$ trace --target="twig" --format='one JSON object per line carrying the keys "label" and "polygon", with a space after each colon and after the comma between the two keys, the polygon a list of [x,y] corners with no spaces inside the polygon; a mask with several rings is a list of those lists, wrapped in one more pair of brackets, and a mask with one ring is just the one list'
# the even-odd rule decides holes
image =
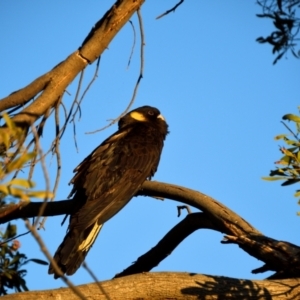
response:
{"label": "twig", "polygon": [[84,71],[83,69],[80,73],[80,75],[77,89],[75,97],[73,101],[70,109],[66,119],[62,127],[61,131],[60,136],[59,138],[61,139],[64,133],[68,123],[72,115],[72,112],[76,103],[78,104],[77,98],[78,99],[81,86],[83,78]]}
{"label": "twig", "polygon": [[129,20],[129,22],[133,30],[134,40],[133,38],[133,43],[131,51],[128,62],[127,69],[129,68],[133,54],[136,42],[136,33],[135,28],[131,20]]}
{"label": "twig", "polygon": [[82,265],[82,267],[86,269],[86,270],[93,279],[99,288],[101,292],[105,295],[108,300],[111,299],[104,289],[101,283],[93,272],[89,267],[85,261],[84,261]]}
{"label": "twig", "polygon": [[143,77],[144,69],[144,52],[145,42],[144,33],[143,22],[141,13],[140,9],[137,10],[138,22],[139,20],[140,36],[141,41],[140,48],[140,71],[134,90],[132,98],[129,103],[129,104],[123,113],[124,116],[129,110],[133,104],[136,97],[136,96],[140,82]]}
{"label": "twig", "polygon": [[8,239],[3,242],[0,243],[0,247],[1,246],[4,244],[10,243],[9,242],[17,239],[30,233],[30,231],[27,231],[27,232],[20,234],[18,234],[18,235]]}
{"label": "twig", "polygon": [[178,217],[180,217],[181,213],[182,210],[185,209],[187,210],[188,214],[191,214],[192,212],[189,206],[185,205],[181,206],[177,206],[178,213]]}
{"label": "twig", "polygon": [[94,131],[86,132],[86,134],[93,134],[104,130],[119,121],[121,117],[125,115],[129,110],[133,104],[136,97],[137,92],[140,82],[143,77],[144,67],[144,48],[145,44],[144,37],[144,31],[143,27],[142,18],[140,11],[138,8],[137,12],[139,23],[141,39],[140,66],[140,70],[139,74],[133,93],[132,97],[129,103],[124,111],[116,118],[111,120],[111,122],[107,125],[99,129]]}
{"label": "twig", "polygon": [[79,152],[77,141],[76,136],[76,125],[75,120],[72,121],[73,125],[73,134],[74,142],[77,153]]}
{"label": "twig", "polygon": [[282,121],[280,122],[286,127],[289,132],[290,130],[290,132],[295,138],[299,143],[299,139],[293,131]]}
{"label": "twig", "polygon": [[177,8],[178,7],[184,2],[184,0],[180,0],[174,7],[169,10],[168,10],[164,13],[160,15],[157,17],[155,18],[158,19],[159,19],[163,17],[171,12],[175,12],[175,11]]}
{"label": "twig", "polygon": [[[45,180],[46,188],[46,192],[47,194],[50,190],[50,181],[46,165],[45,166],[45,162],[42,148],[40,147],[39,138],[36,130],[34,126],[31,126],[31,129],[35,139],[35,144],[40,157],[40,160],[43,173]],[[36,227],[39,222],[40,218],[43,214],[43,212],[45,209],[48,199],[48,197],[46,196],[42,205],[40,209],[39,215],[38,215],[36,220],[35,221],[33,226]],[[45,221],[44,221],[40,224],[43,225],[44,225]]]}
{"label": "twig", "polygon": [[[60,150],[59,145],[60,147],[60,142],[59,138],[56,141],[55,145],[54,150],[56,156],[57,166],[57,172],[53,190],[54,199],[56,194],[58,187],[59,183],[61,174],[61,168],[62,164]],[[55,109],[55,122],[57,130],[57,134],[56,137],[59,137],[59,127],[60,127],[59,120],[59,105],[57,105]],[[52,198],[51,201],[53,200]]]}
{"label": "twig", "polygon": [[96,79],[97,79],[99,71],[100,63],[101,56],[99,56],[99,57],[96,64],[96,68],[93,76],[91,80],[84,91],[78,103],[77,107],[74,112],[71,120],[69,121],[71,122],[73,121],[78,111],[79,109],[80,111],[80,106],[87,92],[90,88]]}
{"label": "twig", "polygon": [[62,100],[61,99],[60,104],[62,107],[64,111],[65,117],[66,120],[68,115],[67,113],[67,109]]}
{"label": "twig", "polygon": [[[50,201],[53,201],[55,197],[56,192],[59,184],[61,172],[61,159],[59,146],[60,144],[60,139],[56,137],[59,137],[59,109],[60,101],[59,101],[56,106],[55,109],[55,118],[56,136],[54,148],[54,152],[56,157],[57,163],[57,172],[55,180],[55,183],[52,191],[53,195],[53,198],[50,199]],[[39,226],[39,228],[44,228],[44,225],[47,219],[47,217],[44,217],[40,223]]]}
{"label": "twig", "polygon": [[43,116],[43,117],[40,123],[37,127],[38,128],[37,132],[38,136],[42,136],[44,127],[46,123],[47,120],[51,114],[51,108],[49,108],[45,113]]}

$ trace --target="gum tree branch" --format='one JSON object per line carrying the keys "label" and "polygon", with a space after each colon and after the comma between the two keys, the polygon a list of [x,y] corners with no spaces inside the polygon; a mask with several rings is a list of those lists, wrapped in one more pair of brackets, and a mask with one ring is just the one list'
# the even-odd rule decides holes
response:
{"label": "gum tree branch", "polygon": [[[252,271],[255,273],[264,272],[269,270],[277,272],[271,277],[275,279],[282,278],[300,277],[300,259],[298,258],[300,250],[298,246],[282,241],[278,241],[263,235],[256,229],[235,213],[221,203],[210,197],[199,192],[180,186],[159,182],[145,181],[137,195],[144,195],[155,197],[162,197],[181,202],[197,208],[203,212],[200,214],[191,214],[180,224],[174,227],[157,245],[153,251],[150,251],[137,260],[137,265],[133,269],[129,269],[129,275],[140,270],[149,271],[158,264],[170,253],[189,235],[195,230],[203,228],[209,228],[226,234],[223,243],[235,243],[246,252],[252,256],[264,262],[264,266]],[[30,203],[23,207],[19,204],[14,206],[10,205],[5,209],[0,212],[0,223],[6,222],[18,218],[26,218],[35,216],[39,214],[41,203]],[[67,214],[71,211],[72,205],[72,200],[66,200],[47,203],[43,215],[48,216]],[[200,218],[195,222],[188,222],[193,218]]]}
{"label": "gum tree branch", "polygon": [[[78,286],[78,290],[88,299],[100,300],[117,299],[129,300],[136,299],[150,300],[161,299],[193,300],[204,299],[208,300],[221,299],[232,300],[230,299],[241,300],[247,299],[274,300],[292,300],[299,299],[300,295],[300,279],[272,280],[245,280],[216,276],[208,276],[192,273],[170,273],[162,272],[160,273],[148,273],[133,275],[101,282],[101,290],[98,283],[87,284]],[[79,298],[68,288],[58,288],[60,289],[20,293],[12,294],[2,297],[5,300],[55,299],[74,300]]]}
{"label": "gum tree branch", "polygon": [[26,103],[39,93],[41,93],[36,99],[15,116],[11,119],[19,125],[28,128],[39,118],[51,107],[55,107],[55,104],[64,92],[67,87],[82,70],[89,64],[93,63],[105,50],[115,36],[131,17],[140,7],[145,0],[118,0],[95,25],[85,39],[81,47],[47,73],[41,76],[25,87],[0,100],[0,111],[10,108],[14,106]]}

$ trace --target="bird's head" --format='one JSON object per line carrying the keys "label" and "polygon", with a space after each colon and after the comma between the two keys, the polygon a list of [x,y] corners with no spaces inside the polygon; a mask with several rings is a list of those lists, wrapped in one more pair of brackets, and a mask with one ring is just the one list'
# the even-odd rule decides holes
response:
{"label": "bird's head", "polygon": [[167,128],[168,126],[164,118],[160,113],[160,112],[157,108],[149,106],[143,106],[138,108],[137,108],[129,112],[120,119],[118,124],[120,129],[126,126],[136,124],[134,123],[147,122],[153,124],[157,124],[157,125],[165,128],[165,129],[167,133]]}

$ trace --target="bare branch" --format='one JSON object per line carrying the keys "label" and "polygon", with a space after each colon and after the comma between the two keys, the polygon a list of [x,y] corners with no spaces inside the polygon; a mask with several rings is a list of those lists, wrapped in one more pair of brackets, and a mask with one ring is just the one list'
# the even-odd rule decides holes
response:
{"label": "bare branch", "polygon": [[[300,262],[297,255],[300,250],[298,246],[285,242],[279,242],[263,236],[261,233],[232,211],[222,204],[210,197],[198,192],[182,187],[165,183],[146,181],[137,195],[143,195],[168,198],[174,200],[193,206],[203,211],[203,215],[199,215],[202,219],[198,222],[210,220],[204,227],[202,222],[197,228],[208,228],[216,230],[227,235],[225,243],[233,242],[239,245],[245,251],[249,254],[266,263],[267,267],[264,267],[265,270],[275,270],[283,278],[294,277],[296,273],[300,277]],[[16,218],[35,217],[39,212],[41,203],[30,203],[25,207],[18,205],[8,205],[6,210],[2,209],[0,213],[0,222],[2,223]],[[195,225],[191,225],[191,228],[188,227],[189,221],[179,226],[180,230],[178,234],[178,228],[176,227],[170,232],[171,236],[179,235],[180,239],[175,239],[173,243],[165,247],[164,238],[157,246],[156,253],[160,253],[159,257],[152,261],[151,265],[153,266],[165,257],[166,253],[170,252],[179,243],[193,231],[195,230]],[[71,210],[73,205],[73,200],[47,203],[44,212],[45,216],[64,214],[68,214]],[[265,247],[266,244],[262,243],[263,239],[268,243],[268,247]],[[145,268],[143,264],[139,264],[138,268]],[[197,214],[192,214],[190,218],[194,218]],[[275,253],[270,254],[270,250]],[[288,271],[293,268],[293,272]],[[189,214],[186,218],[189,220]],[[181,228],[187,228],[185,231]],[[145,267],[149,268],[149,264]]]}
{"label": "bare branch", "polygon": [[145,44],[144,31],[142,17],[140,9],[138,9],[137,11],[138,21],[139,19],[140,37],[141,41],[140,50],[140,71],[139,76],[136,83],[133,94],[132,98],[129,103],[129,104],[123,113],[123,115],[128,112],[134,102],[140,82],[143,77],[144,69],[144,50]]}
{"label": "bare branch", "polygon": [[176,5],[169,10],[168,10],[164,13],[160,15],[157,17],[155,18],[158,19],[159,19],[172,12],[176,12],[175,11],[177,8],[178,7],[184,2],[184,0],[180,0]]}
{"label": "bare branch", "polygon": [[[214,222],[218,222],[221,226],[227,228],[223,232],[233,235],[242,235],[246,233],[255,233],[260,234],[260,232],[231,210],[221,203],[210,197],[197,191],[192,190],[184,187],[155,181],[145,181],[137,195],[156,197],[162,197],[181,202],[201,210],[210,216]],[[0,223],[4,223],[17,218],[27,218],[37,216],[37,208],[42,204],[32,202],[23,207],[19,205],[16,205],[16,210],[13,212],[12,204],[7,207],[11,213],[7,214],[3,208],[0,214]],[[57,201],[53,203],[47,203],[43,216],[50,216],[66,214],[70,213],[72,205],[72,200],[66,200],[64,201]]]}
{"label": "bare branch", "polygon": [[188,213],[189,214],[193,213],[192,212],[190,208],[188,207],[190,206],[184,205],[180,206],[177,206],[178,213],[178,217],[180,217],[181,213],[182,210],[186,209]]}
{"label": "bare branch", "polygon": [[42,92],[40,96],[32,103],[25,108],[19,113],[12,120],[20,126],[28,127],[44,114],[51,106],[52,108],[64,92],[67,87],[82,70],[89,64],[95,61],[104,51],[115,36],[124,25],[139,8],[143,4],[144,0],[130,1],[132,0],[118,0],[104,16],[101,20],[99,20],[84,41],[81,47],[62,62],[60,63],[49,72],[34,81],[26,87],[5,98],[0,101],[0,111],[18,105],[27,103],[31,99],[38,93]]}
{"label": "bare branch", "polygon": [[134,88],[133,94],[131,99],[125,110],[116,118],[111,120],[109,124],[97,130],[89,132],[87,132],[87,134],[91,134],[102,131],[107,128],[119,121],[120,118],[128,112],[130,108],[133,104],[136,97],[136,96],[140,82],[143,77],[144,67],[144,48],[145,44],[144,37],[144,32],[143,28],[142,17],[139,9],[138,8],[137,12],[139,23],[140,32],[141,38],[140,59],[140,70],[138,78],[136,84]]}
{"label": "bare branch", "polygon": [[160,240],[158,244],[149,251],[138,258],[136,262],[120,273],[117,274],[114,278],[135,274],[137,273],[148,272],[159,264],[163,260],[172,253],[175,248],[186,238],[195,231],[202,228],[215,230],[220,231],[227,230],[224,228],[217,228],[210,218],[203,213],[193,213],[187,215],[183,220],[174,227]]}
{"label": "bare branch", "polygon": [[39,93],[45,89],[47,85],[50,81],[51,77],[49,73],[47,73],[35,79],[31,84],[30,84],[24,88],[23,88],[12,93],[8,96],[2,99],[0,99],[0,112],[1,112],[7,109],[20,105],[24,105]]}
{"label": "bare branch", "polygon": [[[49,193],[50,191],[50,181],[46,165],[45,164],[44,155],[41,147],[40,146],[39,137],[36,130],[34,126],[31,126],[32,132],[34,136],[35,140],[35,144],[39,155],[40,156],[42,169],[45,180],[46,188],[46,192]],[[45,209],[46,204],[48,201],[48,197],[45,197],[44,201],[40,208],[39,215],[38,213],[37,218],[34,224],[34,228],[35,227],[39,224],[40,216],[44,215],[43,214],[43,210]],[[41,225],[41,228],[45,221],[45,220],[45,218]]]}
{"label": "bare branch", "polygon": [[241,248],[254,257],[258,257],[265,262],[265,265],[252,271],[255,274],[264,272],[269,271],[278,271],[274,274],[270,278],[274,279],[291,278],[298,278],[300,273],[300,266],[299,247],[291,243],[283,241],[278,241],[274,239],[264,236],[258,235],[251,235],[237,236],[225,236],[225,240],[221,243],[231,243],[238,244]]}
{"label": "bare branch", "polygon": [[200,192],[189,189],[184,187],[171,184],[154,181],[145,181],[137,195],[153,196],[156,197],[161,197],[178,201],[194,207],[199,209],[206,213],[217,222],[220,222],[221,226],[226,226],[229,231],[233,233],[233,235],[241,235],[247,233],[255,233],[260,234],[260,232],[238,215],[227,207],[221,203],[210,197]]}
{"label": "bare branch", "polygon": [[129,20],[129,24],[131,25],[133,32],[133,43],[131,51],[128,62],[127,69],[129,68],[131,62],[131,58],[132,58],[136,42],[136,33],[135,28],[131,20]]}

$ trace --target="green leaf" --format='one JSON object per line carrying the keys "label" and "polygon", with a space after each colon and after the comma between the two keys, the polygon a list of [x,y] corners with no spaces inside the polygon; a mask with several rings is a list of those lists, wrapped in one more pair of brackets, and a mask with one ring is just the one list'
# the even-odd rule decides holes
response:
{"label": "green leaf", "polygon": [[297,154],[297,159],[299,163],[300,161],[300,151],[298,151]]}
{"label": "green leaf", "polygon": [[289,179],[282,183],[281,186],[285,186],[290,185],[296,183],[300,181],[300,179],[292,178],[294,179]]}
{"label": "green leaf", "polygon": [[269,175],[272,176],[278,176],[276,175],[283,176],[287,176],[283,173],[287,170],[289,169],[287,168],[278,168],[280,169],[271,170]]}
{"label": "green leaf", "polygon": [[24,190],[18,188],[10,187],[9,188],[9,194],[13,196],[13,197],[20,198],[24,201],[28,201],[30,200],[27,194]]}
{"label": "green leaf", "polygon": [[12,275],[8,272],[4,272],[3,275],[9,279],[12,280],[13,279]]}
{"label": "green leaf", "polygon": [[285,153],[284,154],[292,158],[295,158],[295,154],[287,149],[281,150]]}
{"label": "green leaf", "polygon": [[35,157],[36,154],[33,152],[29,153],[27,153],[22,155],[18,158],[11,162],[7,165],[7,170],[9,173],[13,171],[13,170],[17,170],[21,168],[25,163]]}
{"label": "green leaf", "polygon": [[5,184],[1,185],[0,186],[0,192],[4,194],[4,195],[8,195],[9,194],[9,190],[7,185]]}
{"label": "green leaf", "polygon": [[300,197],[300,191],[298,191],[293,195],[296,197]]}
{"label": "green leaf", "polygon": [[289,135],[287,134],[282,134],[275,136],[274,139],[277,140],[285,138],[285,137]]}
{"label": "green leaf", "polygon": [[21,259],[20,255],[17,254],[17,256],[16,254],[10,262],[9,265],[12,265],[20,261],[20,257]]}
{"label": "green leaf", "polygon": [[299,146],[299,142],[298,142],[294,140],[285,139],[286,144],[290,145]]}
{"label": "green leaf", "polygon": [[11,119],[7,113],[3,113],[2,116],[4,119],[8,128],[12,130],[12,131],[15,130],[16,127],[15,124]]}
{"label": "green leaf", "polygon": [[26,179],[16,178],[14,179],[13,179],[7,184],[10,185],[16,185],[26,188],[33,188],[35,185],[36,184],[32,181]]}
{"label": "green leaf", "polygon": [[30,261],[34,262],[38,264],[45,265],[49,265],[49,263],[43,260],[39,259],[29,259],[28,262]]}
{"label": "green leaf", "polygon": [[3,237],[3,239],[9,239],[15,236],[16,236],[17,232],[17,227],[16,225],[12,225],[9,223],[8,223],[5,233]]}
{"label": "green leaf", "polygon": [[8,128],[1,128],[0,131],[0,139],[3,144],[4,142],[5,148],[6,149],[8,149],[9,148],[11,143],[10,139],[10,135],[7,129]]}
{"label": "green leaf", "polygon": [[297,123],[300,123],[300,117],[297,116],[292,114],[287,114],[283,116],[282,119],[285,120],[293,121]]}
{"label": "green leaf", "polygon": [[290,150],[288,151],[293,152],[298,149],[300,148],[297,146],[295,147],[291,147],[286,150]]}
{"label": "green leaf", "polygon": [[25,291],[29,291],[29,290],[26,285],[26,282],[23,278],[19,277],[19,283],[23,289]]}
{"label": "green leaf", "polygon": [[289,170],[290,174],[294,175],[295,177],[299,177],[299,174],[297,170],[295,169],[291,169]]}
{"label": "green leaf", "polygon": [[263,180],[271,181],[282,180],[286,180],[286,177],[284,176],[279,176],[275,177],[262,177]]}

